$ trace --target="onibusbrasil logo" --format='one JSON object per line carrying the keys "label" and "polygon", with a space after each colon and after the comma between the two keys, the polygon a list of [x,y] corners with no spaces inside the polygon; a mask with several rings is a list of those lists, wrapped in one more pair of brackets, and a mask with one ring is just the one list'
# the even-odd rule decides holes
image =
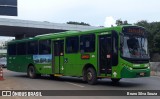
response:
{"label": "onibusbrasil logo", "polygon": [[2,91],[2,96],[42,96],[42,92],[36,91]]}

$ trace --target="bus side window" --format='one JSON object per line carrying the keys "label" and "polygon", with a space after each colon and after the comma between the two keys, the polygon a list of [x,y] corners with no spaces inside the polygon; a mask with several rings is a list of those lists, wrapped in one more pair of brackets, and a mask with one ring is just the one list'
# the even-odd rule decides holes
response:
{"label": "bus side window", "polygon": [[8,53],[7,51],[8,55],[16,55],[16,44],[8,44]]}
{"label": "bus side window", "polygon": [[51,40],[40,40],[39,43],[39,54],[42,54],[40,55],[45,54],[50,54],[51,52]]}
{"label": "bus side window", "polygon": [[28,41],[27,48],[27,54],[31,54],[30,55],[34,54],[38,54],[38,41],[30,41],[29,43]]}
{"label": "bus side window", "polygon": [[66,53],[77,53],[79,49],[79,37],[77,36],[73,36],[75,37],[67,37],[66,40]]}
{"label": "bus side window", "polygon": [[113,54],[112,63],[113,66],[117,66],[118,64],[118,35],[116,31],[112,31],[112,49],[113,47],[112,54]]}
{"label": "bus side window", "polygon": [[95,35],[93,34],[89,34],[91,35],[82,35],[80,38],[80,51],[81,53],[88,52],[94,52],[95,50]]}
{"label": "bus side window", "polygon": [[21,42],[23,43],[18,43],[17,46],[17,55],[26,55],[26,42]]}

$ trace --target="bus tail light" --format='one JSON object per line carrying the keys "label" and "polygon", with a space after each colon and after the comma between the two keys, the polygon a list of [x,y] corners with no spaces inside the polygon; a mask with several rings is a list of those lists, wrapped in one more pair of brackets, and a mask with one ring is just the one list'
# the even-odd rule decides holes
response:
{"label": "bus tail light", "polygon": [[82,56],[81,54],[81,59],[89,59],[90,57],[90,55],[88,54],[83,54]]}

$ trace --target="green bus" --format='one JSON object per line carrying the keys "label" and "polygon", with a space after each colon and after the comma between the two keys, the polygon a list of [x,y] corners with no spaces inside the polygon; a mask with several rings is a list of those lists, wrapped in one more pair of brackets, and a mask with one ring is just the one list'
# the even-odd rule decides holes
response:
{"label": "green bus", "polygon": [[52,77],[67,76],[78,77],[82,77],[84,81],[88,82],[90,84],[96,84],[98,78],[99,79],[106,78],[110,78],[114,82],[119,82],[121,78],[150,77],[149,57],[147,37],[147,32],[143,27],[137,26],[127,25],[119,26],[99,29],[87,31],[69,31],[57,33],[53,33],[42,35],[37,36],[32,38],[25,39],[12,41],[8,43],[7,58],[7,66],[8,70],[19,72],[26,72],[30,78],[35,78],[40,76],[44,74],[49,75]]}

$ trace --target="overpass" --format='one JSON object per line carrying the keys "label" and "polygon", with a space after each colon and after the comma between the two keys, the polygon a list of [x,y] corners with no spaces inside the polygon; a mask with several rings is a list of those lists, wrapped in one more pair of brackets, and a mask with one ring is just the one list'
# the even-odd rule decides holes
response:
{"label": "overpass", "polygon": [[13,19],[0,18],[0,36],[5,36],[16,37],[14,38],[19,39],[27,37],[33,37],[33,36],[45,34],[50,33],[62,32],[64,31],[73,30],[82,31],[96,29],[101,27],[86,26],[80,25],[63,24],[57,23],[44,22],[34,21],[23,20]]}

